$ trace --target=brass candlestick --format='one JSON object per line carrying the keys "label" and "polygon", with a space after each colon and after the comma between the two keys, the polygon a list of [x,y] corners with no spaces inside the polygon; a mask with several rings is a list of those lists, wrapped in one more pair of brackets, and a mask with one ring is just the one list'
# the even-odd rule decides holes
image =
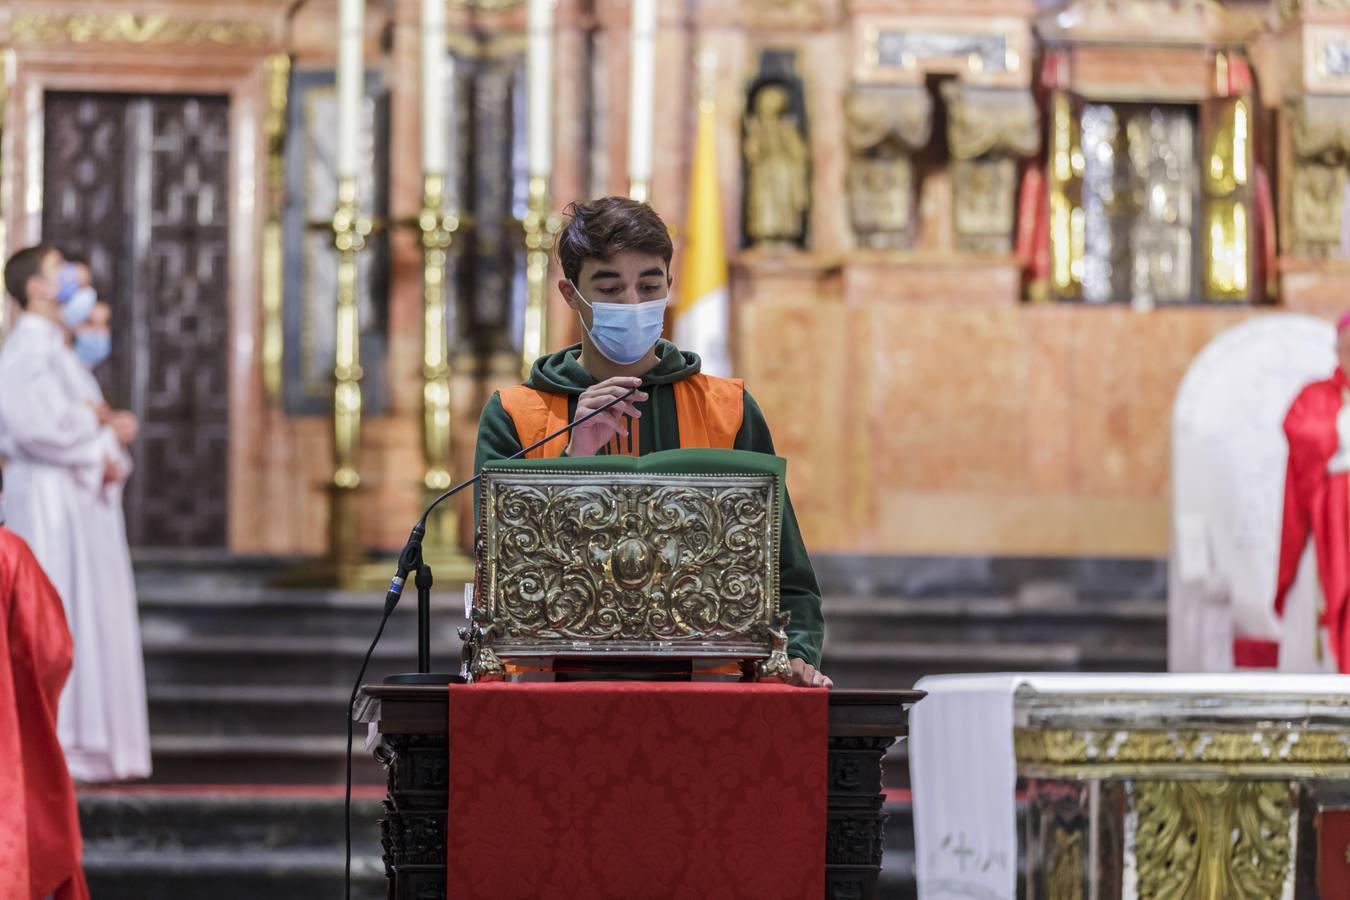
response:
{"label": "brass candlestick", "polygon": [[359,538],[359,512],[355,498],[362,479],[359,472],[362,405],[359,314],[357,302],[358,254],[363,248],[372,227],[369,219],[361,215],[358,205],[356,178],[344,175],[338,182],[338,205],[332,221],[334,244],[338,254],[335,350],[334,427],[335,468],[332,485],[333,506],[330,518],[330,548],[340,581],[346,581],[360,565],[364,557]]}
{"label": "brass candlestick", "polygon": [[533,362],[544,353],[548,346],[547,321],[547,281],[550,251],[561,228],[561,220],[549,211],[548,176],[534,175],[529,180],[527,212],[523,222],[523,227],[526,250],[526,271],[527,293],[521,354],[523,377],[528,378]]}
{"label": "brass candlestick", "polygon": [[[449,249],[461,222],[456,213],[444,211],[444,176],[428,172],[424,176],[423,204],[418,220],[424,255],[423,284],[423,440],[426,467],[423,479],[424,499],[427,505],[452,484],[452,417],[448,331],[449,291],[445,276]],[[426,556],[434,560],[443,577],[466,580],[472,577],[473,565],[459,547],[457,507],[448,503],[439,507],[428,520],[424,544]],[[450,573],[443,571],[448,564]]]}

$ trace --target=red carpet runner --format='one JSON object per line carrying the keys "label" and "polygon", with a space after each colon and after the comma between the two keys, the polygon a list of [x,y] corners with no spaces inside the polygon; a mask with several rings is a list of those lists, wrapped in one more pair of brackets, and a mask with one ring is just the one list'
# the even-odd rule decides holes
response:
{"label": "red carpet runner", "polygon": [[753,684],[600,682],[583,684],[484,684],[450,687],[450,807],[447,861],[449,897],[478,900],[566,898],[656,900],[667,898],[821,898],[824,893],[824,841],[826,817],[827,694],[824,690]]}

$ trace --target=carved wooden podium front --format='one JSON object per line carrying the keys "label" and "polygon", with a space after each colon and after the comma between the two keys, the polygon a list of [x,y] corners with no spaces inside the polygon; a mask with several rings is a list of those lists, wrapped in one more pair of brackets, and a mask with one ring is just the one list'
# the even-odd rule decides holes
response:
{"label": "carved wooden podium front", "polygon": [[[367,685],[362,688],[356,711],[357,722],[375,723],[379,738],[373,753],[387,771],[388,789],[382,822],[382,840],[389,900],[438,900],[447,896],[447,850],[450,770],[447,687],[443,686]],[[908,708],[924,695],[920,691],[833,691],[829,694],[827,823],[826,828],[826,897],[841,900],[866,900],[878,897],[883,840],[882,756],[890,745],[907,734]]]}

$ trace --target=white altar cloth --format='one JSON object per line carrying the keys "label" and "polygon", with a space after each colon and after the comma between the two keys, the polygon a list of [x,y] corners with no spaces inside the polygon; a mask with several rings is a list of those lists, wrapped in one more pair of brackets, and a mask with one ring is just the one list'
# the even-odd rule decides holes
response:
{"label": "white altar cloth", "polygon": [[1016,900],[1018,848],[1015,791],[1017,775],[1014,748],[1014,695],[1023,686],[1042,693],[1212,695],[1278,694],[1283,695],[1344,696],[1350,692],[1350,676],[1269,674],[1024,674],[936,675],[919,680],[916,688],[929,694],[911,709],[909,743],[919,900]]}

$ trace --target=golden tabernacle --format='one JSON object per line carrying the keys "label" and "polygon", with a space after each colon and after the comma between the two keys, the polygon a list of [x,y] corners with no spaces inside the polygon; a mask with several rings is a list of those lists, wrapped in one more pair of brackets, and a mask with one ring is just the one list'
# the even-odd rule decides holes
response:
{"label": "golden tabernacle", "polygon": [[491,464],[484,472],[480,505],[481,552],[470,626],[466,631],[464,659],[471,678],[488,678],[533,669],[552,658],[654,658],[734,661],[761,678],[787,675],[787,614],[779,612],[779,554],[782,484],[780,459],[745,452],[679,450],[650,455],[640,462],[627,457]]}

